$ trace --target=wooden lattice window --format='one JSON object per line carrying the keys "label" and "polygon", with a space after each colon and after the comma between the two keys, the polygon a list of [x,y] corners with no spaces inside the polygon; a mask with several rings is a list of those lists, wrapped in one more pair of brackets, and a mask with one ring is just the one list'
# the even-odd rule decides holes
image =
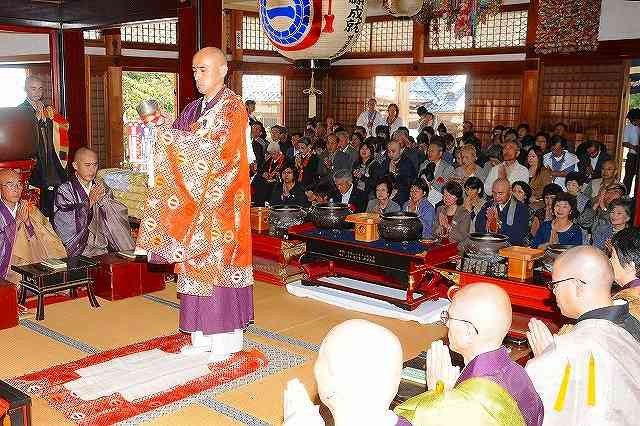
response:
{"label": "wooden lattice window", "polygon": [[474,125],[476,136],[481,139],[484,145],[490,143],[491,129],[497,125],[501,125],[515,128],[520,120],[520,112],[522,88],[522,79],[520,75],[511,76],[490,76],[468,77],[465,94],[466,98],[466,103],[464,117]]}
{"label": "wooden lattice window", "polygon": [[90,94],[91,134],[90,147],[98,153],[98,160],[100,169],[106,167],[107,159],[106,128],[106,119],[104,77],[102,74],[93,74],[90,81],[91,89]]}
{"label": "wooden lattice window", "polygon": [[83,36],[85,40],[100,40],[102,36],[102,34],[100,30],[87,30],[83,31]]}
{"label": "wooden lattice window", "polygon": [[365,101],[374,96],[374,88],[373,79],[337,79],[333,80],[332,95],[333,106],[334,110],[333,113],[336,120],[351,129],[355,124],[359,115],[365,108]]}
{"label": "wooden lattice window", "polygon": [[413,36],[413,21],[405,19],[388,20],[372,22],[371,37],[371,52],[407,52],[412,50]]}
{"label": "wooden lattice window", "polygon": [[377,20],[365,23],[361,32],[357,40],[351,47],[349,52],[358,54],[371,53],[385,53],[408,52],[412,51],[413,41],[413,21],[404,19],[391,18],[391,19]]}
{"label": "wooden lattice window", "polygon": [[364,23],[362,30],[357,39],[351,47],[349,52],[354,53],[367,53],[370,51],[371,43],[371,35],[372,23]]}
{"label": "wooden lattice window", "polygon": [[126,25],[121,28],[121,38],[123,42],[131,42],[157,44],[173,45],[177,45],[177,20],[173,19],[136,24]]}
{"label": "wooden lattice window", "polygon": [[242,48],[247,50],[270,51],[275,51],[274,47],[262,30],[258,16],[244,14],[242,21]]}
{"label": "wooden lattice window", "polygon": [[540,116],[540,127],[545,130],[552,130],[556,123],[563,122],[569,126],[569,137],[578,140],[587,128],[596,128],[599,139],[607,146],[607,150],[613,155],[616,151],[617,130],[623,79],[623,66],[618,64],[544,66],[542,74]]}
{"label": "wooden lattice window", "polygon": [[468,36],[461,38],[456,38],[452,28],[448,30],[445,18],[438,19],[431,22],[428,48],[432,50],[449,50],[479,48],[491,48],[524,47],[526,43],[528,10],[513,10],[511,11],[503,11],[493,16],[488,17],[485,22],[479,24],[476,33],[472,36]]}

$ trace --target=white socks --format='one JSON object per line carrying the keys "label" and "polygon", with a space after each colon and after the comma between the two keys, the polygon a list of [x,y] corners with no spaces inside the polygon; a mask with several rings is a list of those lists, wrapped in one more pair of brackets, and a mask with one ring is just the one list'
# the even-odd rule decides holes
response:
{"label": "white socks", "polygon": [[219,362],[228,358],[234,353],[241,351],[243,347],[243,329],[237,329],[232,332],[220,333],[209,335],[203,335],[202,331],[191,332],[191,345],[185,346],[179,351],[184,354],[198,354],[211,351],[210,362]]}

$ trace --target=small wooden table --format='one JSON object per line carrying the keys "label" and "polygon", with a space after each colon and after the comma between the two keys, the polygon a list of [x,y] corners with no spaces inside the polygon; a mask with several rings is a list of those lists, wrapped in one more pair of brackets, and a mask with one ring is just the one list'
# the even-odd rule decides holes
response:
{"label": "small wooden table", "polygon": [[68,264],[65,269],[52,269],[37,263],[19,266],[11,266],[12,270],[21,274],[19,304],[25,305],[28,290],[37,296],[37,307],[36,320],[44,320],[44,299],[46,295],[66,290],[70,290],[72,298],[76,296],[78,287],[86,287],[89,300],[92,307],[100,306],[95,296],[94,291],[95,276],[98,264],[95,260],[82,256],[60,259]]}

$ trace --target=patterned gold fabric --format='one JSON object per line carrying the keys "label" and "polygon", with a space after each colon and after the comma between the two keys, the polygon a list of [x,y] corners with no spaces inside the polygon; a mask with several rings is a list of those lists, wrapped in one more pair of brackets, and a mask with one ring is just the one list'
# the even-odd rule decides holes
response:
{"label": "patterned gold fabric", "polygon": [[253,284],[251,243],[249,174],[246,147],[244,138],[247,116],[242,100],[228,91],[216,104],[202,115],[191,127],[193,133],[175,129],[159,128],[154,149],[155,186],[150,188],[141,223],[138,246],[177,264],[175,270],[178,275],[178,292],[200,296],[211,296],[213,287],[243,288]]}
{"label": "patterned gold fabric", "polygon": [[482,378],[473,378],[464,381],[451,390],[445,391],[439,382],[437,388],[410,399],[395,408],[395,412],[415,425],[476,425],[525,426],[525,421],[516,402],[513,398],[504,388],[492,381]]}

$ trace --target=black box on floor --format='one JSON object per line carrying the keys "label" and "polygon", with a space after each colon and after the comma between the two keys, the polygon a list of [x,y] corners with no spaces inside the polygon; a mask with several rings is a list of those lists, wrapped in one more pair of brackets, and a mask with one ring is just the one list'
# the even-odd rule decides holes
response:
{"label": "black box on floor", "polygon": [[0,398],[1,398],[9,402],[10,406],[7,414],[11,421],[12,426],[31,426],[31,399],[28,395],[13,387],[4,381],[0,381]]}

